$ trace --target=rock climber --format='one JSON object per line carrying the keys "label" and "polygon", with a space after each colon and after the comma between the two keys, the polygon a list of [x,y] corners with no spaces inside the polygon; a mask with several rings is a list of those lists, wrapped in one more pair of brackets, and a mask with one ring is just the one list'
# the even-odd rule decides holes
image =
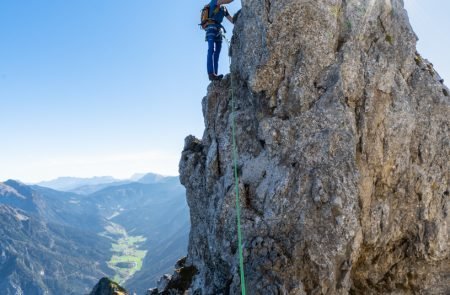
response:
{"label": "rock climber", "polygon": [[234,23],[233,18],[229,13],[227,9],[224,5],[233,2],[233,0],[212,0],[209,5],[209,18],[212,20],[210,24],[207,25],[206,30],[206,38],[205,38],[208,43],[207,64],[207,68],[209,80],[212,81],[221,80],[223,77],[223,75],[218,75],[218,70],[219,58],[221,50],[222,44],[222,32],[223,26],[221,24],[225,16],[232,24]]}

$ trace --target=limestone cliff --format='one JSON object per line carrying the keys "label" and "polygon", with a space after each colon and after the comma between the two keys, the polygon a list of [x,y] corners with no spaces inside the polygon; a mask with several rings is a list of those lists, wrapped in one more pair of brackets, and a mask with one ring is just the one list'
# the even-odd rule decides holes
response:
{"label": "limestone cliff", "polygon": [[233,191],[231,87],[237,100],[236,115],[245,263],[248,294],[450,294],[449,215],[450,98],[448,89],[430,64],[416,52],[416,38],[401,0],[242,0],[243,6],[233,35],[231,76],[210,85],[203,101],[203,110],[206,128],[202,140],[187,137],[180,165],[181,179],[187,190],[192,226],[186,265],[196,271],[189,285],[190,294],[240,294],[238,267],[235,200]]}
{"label": "limestone cliff", "polygon": [[101,279],[93,289],[89,295],[127,295],[129,294],[126,290],[116,283],[105,277]]}

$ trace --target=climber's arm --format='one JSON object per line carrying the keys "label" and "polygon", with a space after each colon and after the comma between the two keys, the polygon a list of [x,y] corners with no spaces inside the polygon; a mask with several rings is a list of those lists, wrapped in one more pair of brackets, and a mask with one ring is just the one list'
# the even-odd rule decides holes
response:
{"label": "climber's arm", "polygon": [[226,16],[229,21],[233,24],[234,24],[234,21],[232,16],[228,14],[227,16]]}
{"label": "climber's arm", "polygon": [[228,4],[234,1],[232,0],[218,0],[217,3],[217,5]]}

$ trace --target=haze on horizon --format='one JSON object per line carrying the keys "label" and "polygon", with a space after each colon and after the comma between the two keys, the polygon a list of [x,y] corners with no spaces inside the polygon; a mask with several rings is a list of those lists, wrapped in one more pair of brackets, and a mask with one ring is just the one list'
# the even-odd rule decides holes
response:
{"label": "haze on horizon", "polygon": [[[0,67],[0,133],[3,139],[0,148],[0,181],[12,179],[33,183],[65,176],[79,177],[110,176],[119,179],[126,179],[137,172],[152,172],[164,175],[178,175],[178,164],[185,138],[189,133],[201,138],[204,127],[200,101],[208,84],[204,62],[206,51],[203,32],[197,26],[201,3],[194,5],[186,0],[178,3],[172,11],[176,22],[167,22],[165,11],[168,7],[164,2],[140,0],[126,3],[118,0],[101,0],[94,2],[87,0],[58,2],[44,0],[35,2],[5,1],[0,4],[0,36],[2,40]],[[447,51],[450,46],[450,35],[445,33],[450,24],[447,14],[450,9],[450,2],[439,0],[422,1],[416,0],[405,0],[411,23],[419,38],[418,49],[422,56],[432,62],[447,84],[450,80],[450,58]],[[225,46],[221,58],[221,73],[228,72]],[[228,7],[233,14],[241,5],[236,1]],[[229,37],[233,29],[227,24]]]}

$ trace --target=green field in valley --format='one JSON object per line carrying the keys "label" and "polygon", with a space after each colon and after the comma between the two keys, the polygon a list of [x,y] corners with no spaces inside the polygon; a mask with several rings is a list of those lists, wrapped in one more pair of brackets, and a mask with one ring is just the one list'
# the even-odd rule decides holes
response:
{"label": "green field in valley", "polygon": [[113,238],[114,242],[112,243],[111,250],[113,255],[107,265],[115,271],[115,277],[112,279],[120,284],[122,284],[142,268],[142,262],[147,253],[147,250],[140,250],[139,247],[142,243],[146,241],[146,238],[142,236],[129,236],[124,228],[117,224],[112,223],[105,228],[106,232],[102,234]]}

